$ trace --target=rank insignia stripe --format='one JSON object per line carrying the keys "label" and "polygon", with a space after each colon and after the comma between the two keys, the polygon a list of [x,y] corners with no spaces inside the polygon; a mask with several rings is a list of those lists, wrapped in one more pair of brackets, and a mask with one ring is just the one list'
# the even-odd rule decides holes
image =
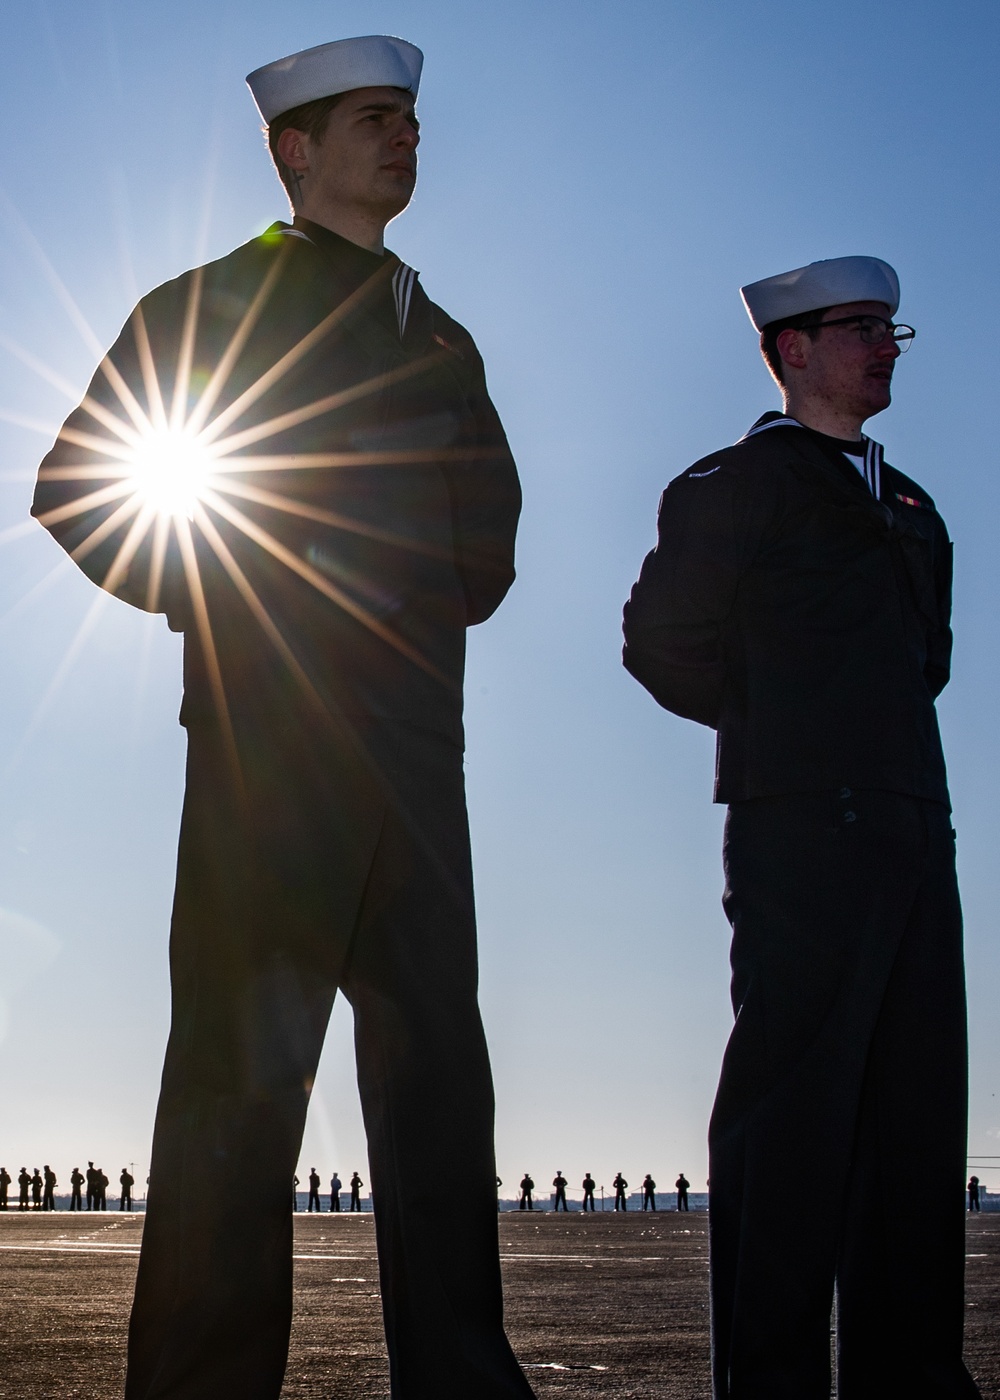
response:
{"label": "rank insignia stripe", "polygon": [[446,350],[450,352],[463,361],[465,358],[462,351],[435,332],[432,337],[433,341]]}
{"label": "rank insignia stripe", "polygon": [[928,503],[920,500],[900,493],[895,493],[895,496],[898,501],[909,506],[921,509],[933,509]]}

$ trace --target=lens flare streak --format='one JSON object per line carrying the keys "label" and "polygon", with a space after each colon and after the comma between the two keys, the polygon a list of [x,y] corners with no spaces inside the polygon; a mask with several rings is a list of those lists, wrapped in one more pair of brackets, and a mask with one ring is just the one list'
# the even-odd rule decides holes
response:
{"label": "lens flare streak", "polygon": [[450,551],[367,523],[356,521],[340,513],[312,505],[292,497],[258,488],[246,483],[231,481],[216,483],[217,490],[284,513],[329,525],[349,533],[356,533],[375,540],[436,558],[452,558]]}

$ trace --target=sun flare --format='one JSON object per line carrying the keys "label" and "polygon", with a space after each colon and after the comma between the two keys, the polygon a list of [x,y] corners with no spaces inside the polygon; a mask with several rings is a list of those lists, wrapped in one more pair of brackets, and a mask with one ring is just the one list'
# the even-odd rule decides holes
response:
{"label": "sun flare", "polygon": [[156,515],[174,519],[182,517],[193,519],[196,507],[210,481],[214,460],[213,453],[188,432],[165,428],[146,432],[131,456],[128,482],[135,496]]}

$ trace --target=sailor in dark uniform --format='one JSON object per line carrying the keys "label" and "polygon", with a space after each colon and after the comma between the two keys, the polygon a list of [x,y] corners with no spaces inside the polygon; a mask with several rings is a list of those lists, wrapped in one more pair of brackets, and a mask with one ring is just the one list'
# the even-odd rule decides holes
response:
{"label": "sailor in dark uniform", "polygon": [[682,1172],[678,1177],[675,1183],[675,1188],[677,1195],[677,1211],[689,1211],[688,1192],[690,1187],[690,1183],[686,1178]]}
{"label": "sailor in dark uniform", "polygon": [[357,1213],[361,1213],[361,1198],[360,1193],[364,1182],[355,1170],[350,1180],[350,1190],[351,1194],[350,1207],[351,1212]]}
{"label": "sailor in dark uniform", "polygon": [[[671,483],[661,500],[658,540],[627,603],[625,665],[665,708],[718,730],[716,800],[728,803],[725,908],[732,925],[732,998],[737,1020],[727,1049],[710,1129],[710,1210],[714,1379],[716,1400],[809,1400],[829,1397],[829,1329],[834,1287],[837,1293],[838,1395],[844,1400],[893,1396],[974,1397],[979,1393],[962,1363],[966,1045],[962,931],[948,793],[934,702],[950,676],[951,543],[928,492],[888,464],[861,424],[889,405],[892,368],[914,332],[891,323],[900,298],[895,272],[878,259],[852,257],[819,263],[744,288],[744,299],[785,399],[785,413],[766,413],[736,445],[711,454]],[[806,1214],[771,1209],[768,1182],[810,1178],[814,1203]],[[887,1206],[904,1155],[914,1184],[913,1212]]]}
{"label": "sailor in dark uniform", "polygon": [[78,1167],[74,1167],[71,1173],[70,1179],[71,1189],[71,1197],[69,1209],[78,1211],[82,1210],[82,1205],[81,1188],[84,1183],[84,1176],[80,1172]]}
{"label": "sailor in dark uniform", "polygon": [[[383,248],[383,227],[407,205],[415,183],[418,125],[413,109],[423,55],[407,42],[378,36],[325,45],[263,67],[248,79],[296,216],[225,257],[161,287],[142,300],[43,464],[32,511],[97,584],[183,630],[188,767],[171,938],[173,1016],[152,1152],[149,1203],[130,1331],[127,1400],[225,1395],[271,1400],[281,1391],[291,1315],[292,1243],[289,1194],[311,1087],[335,993],[351,1001],[370,1159],[392,1396],[521,1400],[532,1395],[503,1333],[496,1213],[492,1082],[478,1005],[473,887],[463,777],[462,694],[466,628],[491,616],[510,587],[521,493],[473,338],[425,295],[416,272]],[[418,1183],[429,1159],[450,1161],[468,1186],[469,1207],[445,1230]],[[237,1201],[228,1184],[250,1161],[254,1171]]]}

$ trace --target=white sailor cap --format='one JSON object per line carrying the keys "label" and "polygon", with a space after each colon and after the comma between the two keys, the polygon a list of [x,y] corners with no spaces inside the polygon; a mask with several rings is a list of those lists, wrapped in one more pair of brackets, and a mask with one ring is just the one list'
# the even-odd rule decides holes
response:
{"label": "white sailor cap", "polygon": [[417,47],[399,38],[381,34],[334,41],[302,51],[260,67],[249,74],[246,80],[265,124],[286,111],[312,101],[365,87],[387,86],[405,89],[416,97],[423,63],[423,54]]}
{"label": "white sailor cap", "polygon": [[822,308],[860,301],[877,301],[888,305],[890,316],[895,314],[900,298],[898,275],[890,265],[879,259],[867,256],[849,256],[814,262],[806,266],[749,284],[741,288],[741,297],[755,329],[760,331],[768,324]]}

